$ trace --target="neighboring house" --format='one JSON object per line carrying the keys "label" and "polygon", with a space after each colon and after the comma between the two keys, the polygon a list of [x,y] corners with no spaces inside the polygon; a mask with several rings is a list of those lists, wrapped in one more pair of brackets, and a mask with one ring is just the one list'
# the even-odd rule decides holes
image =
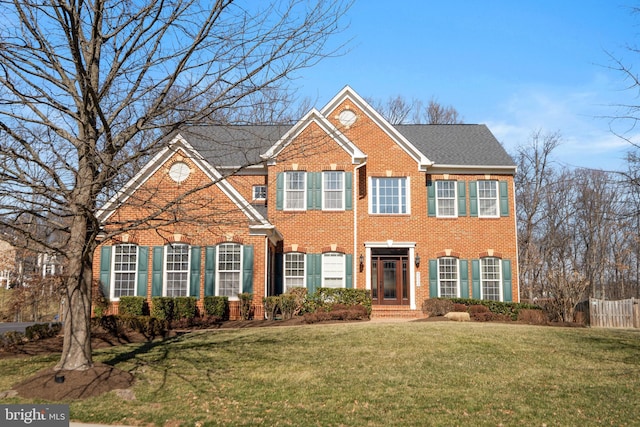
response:
{"label": "neighboring house", "polygon": [[[162,296],[187,296],[226,295],[234,302],[239,292],[253,292],[255,316],[263,317],[262,298],[302,285],[311,292],[320,287],[345,287],[371,290],[375,316],[420,316],[423,300],[436,297],[454,297],[512,301],[518,300],[516,225],[514,197],[515,164],[485,125],[391,125],[348,86],[320,110],[314,109],[292,126],[200,126],[182,132],[103,207],[98,217],[113,231],[132,229],[102,243],[94,261],[95,279],[99,279],[115,308],[121,295]],[[137,220],[164,210],[163,215],[138,227]],[[179,196],[180,204],[162,209]]]}
{"label": "neighboring house", "polygon": [[9,242],[10,238],[6,240],[0,238],[0,287],[8,288],[18,285],[27,285],[30,279],[42,277],[54,276],[62,273],[63,267],[55,255],[51,255],[44,253],[39,253],[23,250],[18,250],[13,244]]}
{"label": "neighboring house", "polygon": [[12,286],[16,270],[16,250],[11,243],[0,238],[0,287],[3,288],[8,289]]}

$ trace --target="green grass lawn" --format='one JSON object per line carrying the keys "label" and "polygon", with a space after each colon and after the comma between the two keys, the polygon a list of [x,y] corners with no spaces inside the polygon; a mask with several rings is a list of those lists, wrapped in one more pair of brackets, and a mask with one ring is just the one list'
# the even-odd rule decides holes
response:
{"label": "green grass lawn", "polygon": [[[409,322],[391,323],[365,322],[354,323],[196,332],[153,345],[132,345],[96,351],[94,360],[113,364],[136,375],[135,400],[124,400],[112,392],[86,401],[69,402],[72,420],[116,424],[205,426],[209,425],[326,426],[412,426],[499,425],[510,426],[639,425],[638,405],[640,394],[640,331],[545,327],[511,324],[439,322]],[[0,390],[7,390],[18,381],[58,361],[55,357],[0,360]],[[20,403],[26,400],[13,398],[1,403]]]}

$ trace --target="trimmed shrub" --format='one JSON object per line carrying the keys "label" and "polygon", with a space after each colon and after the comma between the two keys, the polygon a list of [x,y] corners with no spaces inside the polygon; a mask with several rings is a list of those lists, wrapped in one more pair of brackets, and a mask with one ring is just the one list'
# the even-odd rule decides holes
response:
{"label": "trimmed shrub", "polygon": [[266,319],[271,320],[275,320],[277,314],[279,310],[280,304],[280,297],[276,296],[263,297],[263,302],[265,314]]}
{"label": "trimmed shrub", "polygon": [[168,297],[153,297],[152,299],[151,316],[156,318],[160,320],[164,320],[169,321],[173,320],[174,312],[174,307],[175,303],[174,298]]}
{"label": "trimmed shrub", "polygon": [[229,302],[228,297],[224,296],[204,296],[204,311],[207,316],[212,316],[216,317],[221,320],[227,320],[229,317]]}
{"label": "trimmed shrub", "polygon": [[191,319],[195,318],[198,314],[197,303],[197,297],[176,297],[174,300],[174,308],[173,319]]}
{"label": "trimmed shrub", "polygon": [[437,298],[430,298],[423,301],[422,311],[430,317],[444,316],[447,313],[453,311],[454,304],[451,299]]}
{"label": "trimmed shrub", "polygon": [[148,315],[148,306],[145,297],[139,296],[121,296],[118,308],[119,315],[124,316],[139,316]]}
{"label": "trimmed shrub", "polygon": [[454,302],[452,311],[457,312],[468,312],[468,308],[465,304],[455,303]]}
{"label": "trimmed shrub", "polygon": [[249,320],[251,316],[251,307],[253,298],[253,294],[249,293],[240,293],[238,295],[240,302],[240,316],[242,320]]}
{"label": "trimmed shrub", "polygon": [[19,345],[20,345],[27,341],[27,339],[23,333],[16,331],[9,331],[0,335],[0,348],[8,349],[12,349]]}
{"label": "trimmed shrub", "polygon": [[316,323],[330,321],[341,321],[364,320],[369,319],[370,314],[365,306],[361,305],[354,305],[334,304],[329,311],[320,310],[313,313],[308,313],[304,314],[305,323]]}
{"label": "trimmed shrub", "polygon": [[29,340],[36,340],[48,338],[53,337],[59,334],[62,328],[62,323],[41,323],[39,324],[35,324],[27,327],[25,331],[25,337]]}
{"label": "trimmed shrub", "polygon": [[347,306],[360,306],[364,307],[368,316],[370,316],[372,307],[372,303],[370,291],[361,289],[333,288],[318,288],[313,295],[308,296],[304,304],[304,311],[307,313],[313,313],[319,311],[331,311],[332,307],[337,304],[341,304]]}
{"label": "trimmed shrub", "polygon": [[547,320],[547,316],[542,309],[523,309],[519,311],[517,320],[521,322],[525,322],[531,324],[546,324]]}
{"label": "trimmed shrub", "polygon": [[478,304],[474,304],[474,305],[469,306],[468,311],[470,314],[474,314],[489,313],[492,311],[486,306]]}

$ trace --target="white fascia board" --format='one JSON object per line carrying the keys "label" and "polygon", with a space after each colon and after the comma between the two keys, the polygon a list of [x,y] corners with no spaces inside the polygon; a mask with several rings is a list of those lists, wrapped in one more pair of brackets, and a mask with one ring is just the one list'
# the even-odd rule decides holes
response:
{"label": "white fascia board", "polygon": [[182,148],[191,147],[179,133],[169,142],[168,146],[163,149],[158,153],[112,197],[97,211],[96,216],[102,223],[107,220],[119,205],[123,203],[155,173],[166,161],[170,157],[176,153],[178,149]]}
{"label": "white fascia board", "polygon": [[428,158],[400,133],[383,117],[361,97],[351,88],[347,85],[331,100],[323,107],[320,111],[323,116],[327,116],[332,111],[338,107],[345,99],[349,99],[355,104],[372,120],[410,156],[417,162],[418,170],[423,170],[433,164]]}
{"label": "white fascia board", "polygon": [[367,156],[315,108],[313,108],[300,120],[292,127],[265,153],[260,157],[268,161],[269,166],[276,162],[275,159],[279,154],[289,143],[297,138],[310,124],[315,123],[329,136],[346,152],[351,156],[353,164],[359,164],[366,160]]}

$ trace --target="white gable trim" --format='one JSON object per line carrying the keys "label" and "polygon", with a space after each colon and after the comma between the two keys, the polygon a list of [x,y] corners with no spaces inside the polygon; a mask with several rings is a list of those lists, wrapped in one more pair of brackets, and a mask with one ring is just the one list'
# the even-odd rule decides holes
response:
{"label": "white gable trim", "polygon": [[276,157],[311,124],[315,123],[341,147],[346,152],[352,157],[352,164],[360,164],[366,161],[367,156],[316,109],[311,110],[291,128],[265,153],[261,155],[261,158],[274,162]]}
{"label": "white gable trim", "polygon": [[208,163],[179,133],[171,141],[167,147],[162,150],[151,160],[110,199],[97,213],[97,218],[102,222],[107,221],[117,208],[124,203],[155,173],[177,152],[183,151],[188,158],[214,182],[217,187],[245,214],[254,225],[259,225],[266,228],[275,228],[227,181],[219,171]]}
{"label": "white gable trim", "polygon": [[361,97],[352,89],[347,85],[332,99],[321,109],[321,115],[326,116],[334,110],[347,99],[351,101],[361,110],[409,155],[415,160],[418,165],[418,169],[422,171],[434,164],[428,158],[400,133],[385,119]]}

